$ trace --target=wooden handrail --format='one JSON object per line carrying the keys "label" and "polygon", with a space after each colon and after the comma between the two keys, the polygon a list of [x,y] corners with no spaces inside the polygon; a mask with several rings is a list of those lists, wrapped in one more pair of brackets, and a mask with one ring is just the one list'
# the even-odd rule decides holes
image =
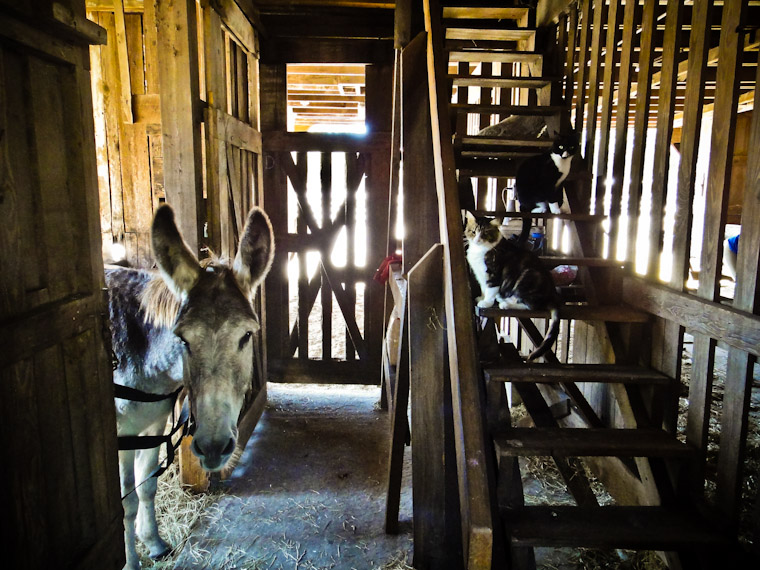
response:
{"label": "wooden handrail", "polygon": [[448,108],[450,97],[447,87],[440,5],[437,0],[425,0],[423,4],[427,37],[427,64],[436,190],[438,201],[441,241],[444,247],[444,291],[457,463],[465,566],[469,569],[490,569],[492,564],[495,519],[488,486],[484,416],[478,378],[479,368],[472,314],[472,305],[463,246],[460,210]]}

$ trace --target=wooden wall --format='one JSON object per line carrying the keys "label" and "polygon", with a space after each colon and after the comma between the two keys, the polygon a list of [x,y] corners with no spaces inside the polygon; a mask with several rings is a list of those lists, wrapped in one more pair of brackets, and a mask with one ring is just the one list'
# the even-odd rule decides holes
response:
{"label": "wooden wall", "polygon": [[[738,517],[750,393],[760,338],[758,275],[760,220],[760,113],[745,113],[757,99],[758,31],[752,24],[760,17],[757,6],[745,0],[685,2],[681,0],[632,2],[585,0],[555,12],[558,37],[569,39],[563,83],[565,101],[572,104],[573,124],[585,134],[583,153],[588,184],[578,180],[567,189],[590,208],[609,215],[609,226],[600,245],[612,256],[617,245],[627,268],[618,299],[654,314],[652,337],[630,336],[606,327],[576,325],[573,360],[594,362],[640,358],[677,379],[689,364],[688,410],[680,415],[687,442],[701,452],[692,481],[698,497],[703,494],[708,440],[708,426],[715,383],[716,347],[722,347],[724,380],[715,504],[730,517]],[[740,247],[735,284],[720,281],[726,222],[741,223]],[[678,394],[669,395],[663,422],[673,431],[679,418]],[[610,409],[611,421],[626,423],[625,413]],[[588,394],[601,407],[610,400],[603,394]],[[684,334],[694,338],[684,352]],[[688,34],[687,30],[711,30],[704,34]]]}
{"label": "wooden wall", "polygon": [[103,569],[120,569],[124,561],[122,518],[118,476],[115,414],[111,384],[110,338],[104,318],[106,312],[98,214],[98,201],[88,45],[105,43],[105,31],[86,20],[83,0],[39,1],[24,3],[0,1],[0,249],[0,437],[4,446],[0,470],[0,527],[5,565],[15,568],[42,569],[57,567]]}

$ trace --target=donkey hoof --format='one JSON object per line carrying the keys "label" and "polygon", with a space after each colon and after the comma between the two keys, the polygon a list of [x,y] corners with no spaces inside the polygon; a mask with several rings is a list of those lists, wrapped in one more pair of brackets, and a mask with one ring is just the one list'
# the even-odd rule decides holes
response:
{"label": "donkey hoof", "polygon": [[172,550],[171,546],[167,544],[164,544],[162,549],[158,550],[157,552],[151,551],[149,557],[153,560],[160,560],[167,557],[171,554]]}

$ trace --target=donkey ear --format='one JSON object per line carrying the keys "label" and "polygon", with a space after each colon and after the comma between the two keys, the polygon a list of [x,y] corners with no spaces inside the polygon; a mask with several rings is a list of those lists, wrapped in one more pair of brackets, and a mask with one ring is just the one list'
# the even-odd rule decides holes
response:
{"label": "donkey ear", "polygon": [[274,234],[271,223],[267,215],[262,209],[254,207],[249,213],[233,266],[235,276],[240,286],[251,296],[255,289],[264,279],[271,268],[274,256]]}
{"label": "donkey ear", "polygon": [[152,245],[155,258],[164,280],[174,294],[178,297],[182,297],[194,286],[198,279],[201,271],[200,265],[188,246],[182,238],[176,225],[172,208],[167,205],[162,205],[156,212],[152,226]]}

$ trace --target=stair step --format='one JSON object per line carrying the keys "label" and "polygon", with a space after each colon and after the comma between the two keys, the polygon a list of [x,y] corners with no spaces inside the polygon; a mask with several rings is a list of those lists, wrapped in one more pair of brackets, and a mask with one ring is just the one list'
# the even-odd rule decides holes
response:
{"label": "stair step", "polygon": [[530,9],[526,7],[443,7],[443,19],[479,19],[484,20],[488,19],[507,20],[520,20],[527,16]]}
{"label": "stair step", "polygon": [[511,41],[509,42],[529,40],[535,36],[536,30],[527,28],[499,29],[465,28],[447,27],[445,33],[445,40],[452,40],[495,41]]}
{"label": "stair step", "polygon": [[486,151],[463,151],[458,155],[462,158],[457,161],[458,171],[466,176],[491,177],[515,177],[519,162],[536,154],[535,152],[515,151],[494,151],[490,152]]}
{"label": "stair step", "polygon": [[529,147],[538,149],[536,153],[541,152],[541,149],[551,148],[555,142],[549,139],[519,139],[504,137],[496,137],[474,136],[466,135],[464,136],[456,135],[454,143],[455,147],[460,144],[463,150],[473,150],[468,147]]}
{"label": "stair step", "polygon": [[[562,319],[568,319],[588,321],[622,322],[629,323],[645,323],[650,321],[650,314],[625,305],[578,305],[564,304],[559,313]],[[497,318],[505,317],[524,318],[549,318],[549,311],[543,310],[513,309],[501,309],[497,306],[489,308],[477,308],[477,314],[482,317]]]}
{"label": "stair step", "polygon": [[560,106],[544,106],[496,105],[474,104],[466,104],[456,103],[449,106],[452,111],[461,112],[498,115],[544,116],[558,115],[564,111],[566,107]]}
{"label": "stair step", "polygon": [[542,62],[543,56],[534,52],[524,51],[505,51],[483,50],[453,50],[449,52],[449,62],[472,62],[476,63],[481,62],[518,63],[537,64]]}
{"label": "stair step", "polygon": [[671,383],[673,379],[658,371],[641,367],[612,364],[570,364],[522,364],[507,366],[487,367],[484,371],[486,379],[493,381],[528,382],[569,382],[623,383],[630,384],[663,385]]}
{"label": "stair step", "polygon": [[452,75],[447,76],[453,81],[453,85],[459,87],[473,87],[506,88],[514,89],[519,88],[539,89],[550,85],[556,78],[544,77],[515,77],[507,78],[480,76],[470,76]]}
{"label": "stair step", "polygon": [[628,506],[586,507],[564,506],[531,506],[502,512],[502,518],[513,546],[532,546],[612,548],[659,550],[676,550],[686,547],[706,548],[730,545],[729,534],[721,529],[713,520],[706,520],[694,512],[656,506],[633,507]]}
{"label": "stair step", "polygon": [[622,429],[610,428],[579,428],[545,427],[514,428],[510,427],[493,433],[493,438],[499,455],[507,457],[546,456],[577,457],[603,456],[608,457],[688,457],[694,452],[691,448],[663,430],[655,428]]}
{"label": "stair step", "polygon": [[[572,220],[578,222],[600,222],[606,219],[607,215],[599,214],[577,213],[565,213],[555,214],[550,212],[540,213],[508,211],[478,210],[474,210],[474,215],[480,217],[550,219]],[[568,264],[573,265],[616,266],[622,266],[623,262],[617,260],[605,258],[591,258],[560,256],[544,256],[544,260],[559,265]]]}

